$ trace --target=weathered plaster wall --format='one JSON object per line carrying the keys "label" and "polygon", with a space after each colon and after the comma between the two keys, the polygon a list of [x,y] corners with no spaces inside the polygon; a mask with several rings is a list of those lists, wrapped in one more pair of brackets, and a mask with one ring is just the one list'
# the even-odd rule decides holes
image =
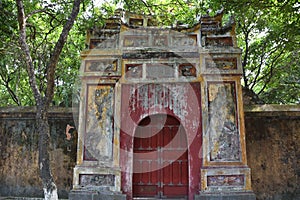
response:
{"label": "weathered plaster wall", "polygon": [[248,165],[252,171],[252,184],[253,190],[259,200],[261,199],[284,200],[300,200],[300,107],[298,106],[261,105],[248,107],[245,114],[246,130],[246,141]]}
{"label": "weathered plaster wall", "polygon": [[[43,193],[39,176],[38,163],[38,136],[35,131],[34,108],[1,108],[0,111],[0,196],[16,196],[39,197],[43,196]],[[76,145],[74,135],[76,138],[76,131],[73,129],[70,130],[72,137],[70,141],[66,139],[65,130],[67,124],[74,125],[72,113],[68,109],[56,108],[51,111],[49,116],[50,118],[49,122],[51,130],[51,163],[53,171],[53,175],[59,191],[59,196],[62,198],[66,198],[70,189],[72,186],[73,169],[75,165],[76,151]]]}
{"label": "weathered plaster wall", "polygon": [[[262,105],[256,106],[246,107],[245,114],[247,153],[248,164],[252,171],[252,186],[258,200],[268,199],[269,200],[296,200],[300,199],[300,183],[299,179],[300,173],[300,106],[270,106]],[[37,161],[38,157],[37,148],[37,141],[38,137],[35,132],[34,111],[32,108],[0,108],[0,196],[33,196],[38,197],[43,195],[38,172]],[[51,157],[53,169],[53,174],[59,190],[60,198],[66,198],[72,186],[73,168],[75,166],[76,150],[76,131],[70,130],[72,137],[70,141],[66,139],[65,131],[67,124],[74,125],[72,111],[68,109],[57,108],[50,111],[51,141]]]}

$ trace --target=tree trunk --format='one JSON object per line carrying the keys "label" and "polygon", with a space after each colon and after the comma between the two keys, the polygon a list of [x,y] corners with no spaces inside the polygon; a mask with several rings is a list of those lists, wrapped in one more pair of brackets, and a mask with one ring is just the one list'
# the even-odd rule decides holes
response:
{"label": "tree trunk", "polygon": [[[61,33],[50,56],[49,64],[50,65],[46,66],[47,70],[46,76],[47,82],[45,91],[40,91],[38,88],[38,82],[36,79],[36,73],[33,60],[31,56],[31,52],[26,40],[26,28],[27,20],[32,14],[32,13],[26,16],[24,7],[23,0],[16,0],[16,2],[18,13],[19,32],[20,36],[19,40],[21,48],[24,54],[27,66],[27,70],[29,78],[29,82],[34,95],[37,106],[36,121],[37,132],[39,136],[39,164],[40,176],[42,180],[43,187],[45,200],[58,200],[57,188],[54,181],[51,173],[50,162],[49,146],[50,142],[50,130],[48,122],[48,109],[53,98],[55,85],[54,83],[56,67],[61,53],[65,43],[66,43],[69,31],[70,31],[79,12],[81,0],[74,0],[72,10],[70,15],[67,21],[64,25]],[[45,8],[41,10],[35,10],[33,13],[45,12]],[[44,92],[45,96],[42,96]]]}
{"label": "tree trunk", "polygon": [[50,163],[50,155],[49,151],[50,137],[50,130],[48,120],[48,110],[47,106],[43,105],[38,105],[37,108],[36,118],[37,132],[39,136],[39,164],[40,176],[42,180],[44,195],[45,199],[48,200],[58,200],[57,188],[52,176],[51,172]]}

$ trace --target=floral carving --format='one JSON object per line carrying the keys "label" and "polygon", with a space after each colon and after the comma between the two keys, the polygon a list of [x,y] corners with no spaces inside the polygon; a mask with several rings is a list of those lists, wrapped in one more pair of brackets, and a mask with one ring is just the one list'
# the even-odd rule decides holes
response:
{"label": "floral carving", "polygon": [[148,46],[148,37],[146,36],[125,36],[124,39],[124,47],[143,47]]}
{"label": "floral carving", "polygon": [[92,72],[115,72],[117,69],[117,60],[88,60],[90,61],[86,61],[86,67],[85,71]]}
{"label": "floral carving", "polygon": [[237,69],[237,59],[235,58],[213,58],[211,59],[205,59],[206,67],[208,69],[213,69],[215,68],[223,70],[236,69]]}
{"label": "floral carving", "polygon": [[81,174],[80,177],[80,185],[83,186],[114,186],[114,182],[115,176],[110,174]]}
{"label": "floral carving", "polygon": [[233,42],[232,37],[206,37],[205,40],[205,46],[233,46]]}
{"label": "floral carving", "polygon": [[213,176],[207,176],[207,185],[210,186],[244,186],[244,175],[217,175]]}

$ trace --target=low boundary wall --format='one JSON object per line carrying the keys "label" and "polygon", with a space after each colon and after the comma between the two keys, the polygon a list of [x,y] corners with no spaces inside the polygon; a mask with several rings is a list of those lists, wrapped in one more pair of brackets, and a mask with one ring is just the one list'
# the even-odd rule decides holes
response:
{"label": "low boundary wall", "polygon": [[[258,200],[268,199],[277,200],[281,199],[288,200],[296,200],[300,199],[300,183],[299,179],[300,175],[300,106],[272,105],[255,105],[251,106],[245,106],[245,116],[246,132],[247,154],[248,164],[252,171],[252,186]],[[39,176],[38,165],[38,136],[35,130],[35,110],[31,107],[12,107],[10,108],[0,108],[0,197],[8,196],[25,197],[42,197],[43,193]],[[67,125],[75,126],[72,109],[55,107],[50,110],[49,117],[49,121],[51,132],[51,162],[54,178],[58,188],[60,198],[67,198],[72,186],[73,169],[76,161],[76,150],[77,134],[76,129],[70,129],[71,139],[68,141],[65,131]]]}

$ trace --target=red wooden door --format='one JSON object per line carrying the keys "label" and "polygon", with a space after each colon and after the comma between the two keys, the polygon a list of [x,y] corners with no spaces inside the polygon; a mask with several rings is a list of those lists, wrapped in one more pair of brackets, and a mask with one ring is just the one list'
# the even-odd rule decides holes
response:
{"label": "red wooden door", "polygon": [[171,198],[187,198],[188,192],[188,164],[187,141],[185,132],[179,121],[175,118],[167,115],[153,115],[146,118],[141,122],[136,130],[134,141],[134,146],[133,150],[134,154],[133,179],[133,197],[139,197]]}

